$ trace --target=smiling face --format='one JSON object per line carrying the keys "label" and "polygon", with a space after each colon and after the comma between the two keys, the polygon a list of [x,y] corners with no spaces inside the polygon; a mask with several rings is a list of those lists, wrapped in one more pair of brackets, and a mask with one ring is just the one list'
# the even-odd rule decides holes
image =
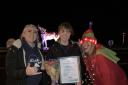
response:
{"label": "smiling face", "polygon": [[22,36],[25,40],[26,42],[31,43],[32,43],[37,40],[37,37],[38,33],[36,27],[33,25],[26,25],[23,31]]}
{"label": "smiling face", "polygon": [[67,42],[69,41],[71,34],[70,30],[66,29],[63,27],[63,28],[59,30],[58,34],[59,34],[60,41]]}
{"label": "smiling face", "polygon": [[85,42],[81,45],[82,49],[82,50],[84,53],[85,54],[89,56],[93,54],[95,50],[95,45],[92,43],[88,41]]}
{"label": "smiling face", "polygon": [[70,23],[66,22],[61,23],[58,27],[58,32],[59,38],[59,42],[64,45],[68,45],[69,41],[70,38],[73,33],[73,28]]}

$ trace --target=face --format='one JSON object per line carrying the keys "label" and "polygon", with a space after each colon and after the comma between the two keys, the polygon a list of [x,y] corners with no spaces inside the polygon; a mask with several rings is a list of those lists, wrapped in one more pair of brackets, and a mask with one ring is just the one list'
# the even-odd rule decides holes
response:
{"label": "face", "polygon": [[61,29],[60,29],[58,33],[59,35],[59,37],[61,41],[66,41],[64,42],[69,41],[71,34],[70,30],[63,28]]}
{"label": "face", "polygon": [[28,27],[28,29],[27,27],[23,33],[23,36],[28,43],[34,43],[32,42],[36,41],[37,37],[37,33],[38,33],[36,28]]}
{"label": "face", "polygon": [[82,49],[85,54],[89,55],[93,54],[95,46],[95,45],[90,42],[87,41],[82,44]]}

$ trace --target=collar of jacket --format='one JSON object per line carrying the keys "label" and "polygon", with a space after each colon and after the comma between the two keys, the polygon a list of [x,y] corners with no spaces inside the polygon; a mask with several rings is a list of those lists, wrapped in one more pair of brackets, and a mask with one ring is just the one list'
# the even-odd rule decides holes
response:
{"label": "collar of jacket", "polygon": [[[13,44],[15,47],[20,48],[21,48],[22,44],[21,40],[19,39],[17,39]],[[38,42],[37,47],[41,49],[41,43],[39,43]]]}

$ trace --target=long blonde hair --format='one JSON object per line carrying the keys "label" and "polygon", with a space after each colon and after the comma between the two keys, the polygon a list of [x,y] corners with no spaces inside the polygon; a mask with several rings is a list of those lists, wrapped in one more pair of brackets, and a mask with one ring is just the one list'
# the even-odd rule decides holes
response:
{"label": "long blonde hair", "polygon": [[[23,40],[24,39],[24,35],[23,37],[25,31],[29,28],[36,29],[37,29],[37,31],[38,33],[38,30],[36,26],[32,24],[29,24],[25,25],[25,26],[21,34],[20,39]],[[37,37],[36,41],[38,44],[39,40],[39,34],[37,33]]]}

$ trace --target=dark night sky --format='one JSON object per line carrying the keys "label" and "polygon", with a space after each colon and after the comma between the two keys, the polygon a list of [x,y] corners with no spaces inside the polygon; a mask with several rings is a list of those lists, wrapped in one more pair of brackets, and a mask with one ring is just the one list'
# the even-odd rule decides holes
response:
{"label": "dark night sky", "polygon": [[112,5],[114,4],[108,4],[104,6],[104,4],[100,5],[102,6],[92,5],[86,5],[89,3],[87,3],[84,5],[78,6],[74,4],[72,7],[72,4],[68,5],[68,7],[65,3],[65,5],[61,5],[55,4],[44,6],[43,4],[37,6],[33,4],[31,5],[27,5],[21,4],[19,7],[18,5],[12,6],[9,5],[6,9],[4,8],[1,13],[3,14],[0,16],[2,24],[0,34],[1,37],[0,46],[4,47],[5,45],[6,40],[11,37],[18,38],[24,26],[25,25],[31,23],[37,25],[39,24],[47,29],[47,31],[56,31],[57,29],[57,27],[61,22],[66,21],[70,22],[73,26],[75,31],[75,36],[72,38],[75,40],[79,39],[84,31],[88,28],[88,25],[89,21],[93,21],[93,29],[97,38],[101,43],[106,44],[109,39],[114,39],[115,41],[115,43],[121,43],[122,41],[122,34],[120,33],[124,32],[128,33],[127,26],[128,28],[127,23],[126,21],[128,17],[127,18],[126,8],[121,8],[119,3],[115,4],[115,6]]}

